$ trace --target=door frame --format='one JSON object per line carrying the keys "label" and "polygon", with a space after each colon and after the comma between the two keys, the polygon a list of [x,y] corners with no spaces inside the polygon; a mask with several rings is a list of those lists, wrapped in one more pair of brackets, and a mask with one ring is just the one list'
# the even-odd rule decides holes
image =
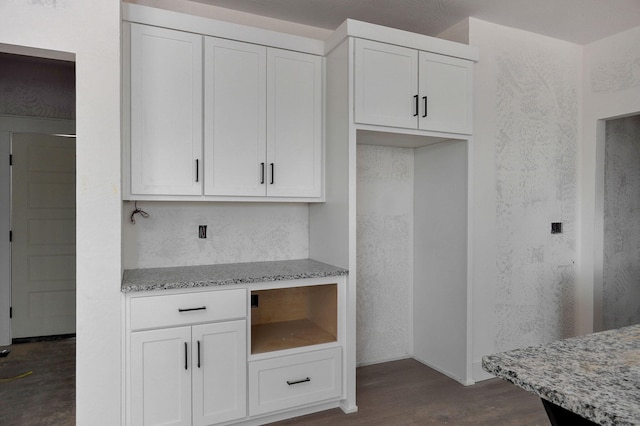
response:
{"label": "door frame", "polygon": [[11,152],[11,133],[67,134],[76,134],[76,125],[75,120],[56,119],[0,115],[0,257],[0,347],[10,345],[12,340],[12,331],[10,314],[11,304],[11,244],[9,237],[11,226],[11,189],[12,185],[11,178],[11,167],[9,163],[9,156]]}

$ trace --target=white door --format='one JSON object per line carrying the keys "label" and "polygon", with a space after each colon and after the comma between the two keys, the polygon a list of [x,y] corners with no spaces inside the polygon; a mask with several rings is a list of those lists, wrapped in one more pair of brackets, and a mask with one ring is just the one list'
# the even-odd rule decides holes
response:
{"label": "white door", "polygon": [[472,65],[471,61],[439,55],[420,51],[419,56],[420,120],[419,129],[427,130],[470,134],[472,121]]}
{"label": "white door", "polygon": [[266,47],[228,40],[207,37],[205,43],[205,194],[224,196],[265,196],[266,166],[265,162],[266,152]]}
{"label": "white door", "polygon": [[14,338],[75,333],[75,297],[76,293],[75,260],[75,138],[33,134],[14,134],[12,136],[12,268],[12,329]]}
{"label": "white door", "polygon": [[203,426],[241,418],[247,416],[246,377],[246,320],[239,320],[219,323],[194,326],[192,330],[192,340],[193,354],[192,358],[193,372],[192,378],[193,386],[193,426]]}
{"label": "white door", "polygon": [[267,181],[267,195],[287,197],[320,197],[322,185],[322,64],[320,56],[269,48],[267,55]]}
{"label": "white door", "polygon": [[136,24],[131,25],[131,194],[190,195],[202,195],[202,37],[195,34]]}
{"label": "white door", "polygon": [[142,426],[160,425],[167,426],[184,426],[191,425],[191,373],[192,369],[191,360],[191,326],[138,332],[131,333],[131,360],[130,364],[131,372],[131,394],[130,398],[131,408],[131,425]]}
{"label": "white door", "polygon": [[357,39],[355,45],[355,119],[357,123],[417,129],[418,117],[418,51],[411,49],[367,40]]}

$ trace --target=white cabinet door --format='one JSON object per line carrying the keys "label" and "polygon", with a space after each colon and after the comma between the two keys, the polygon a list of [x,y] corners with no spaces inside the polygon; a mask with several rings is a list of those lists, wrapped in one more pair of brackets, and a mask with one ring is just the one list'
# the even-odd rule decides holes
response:
{"label": "white cabinet door", "polygon": [[418,54],[417,50],[367,40],[357,39],[355,43],[355,122],[358,123],[407,128],[417,128],[418,117],[418,75]]}
{"label": "white cabinet door", "polygon": [[206,37],[205,43],[205,195],[262,196],[266,195],[266,69],[266,47],[228,40]]}
{"label": "white cabinet door", "polygon": [[132,425],[191,425],[191,374],[190,355],[191,327],[174,328],[131,333],[130,371],[131,375],[131,395],[130,400]]}
{"label": "white cabinet door", "polygon": [[194,326],[192,330],[193,362],[193,426],[203,426],[241,418],[247,416],[246,375],[247,364],[246,337],[246,320],[224,322]]}
{"label": "white cabinet door", "polygon": [[200,195],[202,190],[201,162],[202,144],[202,37],[194,34],[131,23],[131,194],[188,195]]}
{"label": "white cabinet door", "polygon": [[419,124],[420,129],[427,130],[471,134],[472,120],[472,98],[472,61],[470,61],[420,51],[419,56],[420,119]]}
{"label": "white cabinet door", "polygon": [[322,61],[318,56],[276,49],[268,49],[267,60],[267,98],[268,102],[267,113],[267,195],[286,197],[320,197],[322,187]]}

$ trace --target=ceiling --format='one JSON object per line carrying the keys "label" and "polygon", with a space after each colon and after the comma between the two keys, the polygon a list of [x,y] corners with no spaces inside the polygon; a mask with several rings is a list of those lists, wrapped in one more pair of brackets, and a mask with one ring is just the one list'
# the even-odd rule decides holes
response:
{"label": "ceiling", "polygon": [[201,3],[332,30],[338,27],[345,19],[350,18],[433,36],[468,17],[473,17],[493,23],[517,28],[584,45],[608,36],[640,25],[640,0],[193,0]]}

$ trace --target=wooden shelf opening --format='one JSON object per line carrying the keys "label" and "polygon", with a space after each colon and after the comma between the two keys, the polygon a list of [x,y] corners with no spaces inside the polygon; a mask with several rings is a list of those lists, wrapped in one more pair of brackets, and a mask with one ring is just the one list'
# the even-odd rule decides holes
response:
{"label": "wooden shelf opening", "polygon": [[252,299],[257,296],[258,306],[251,306],[251,354],[255,354],[337,341],[337,284],[324,284],[322,285],[251,291]]}

